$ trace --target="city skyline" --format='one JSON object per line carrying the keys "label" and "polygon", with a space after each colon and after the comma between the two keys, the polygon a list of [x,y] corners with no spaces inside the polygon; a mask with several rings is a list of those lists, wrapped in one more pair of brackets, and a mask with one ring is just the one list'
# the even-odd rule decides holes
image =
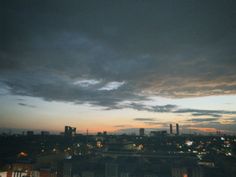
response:
{"label": "city skyline", "polygon": [[0,57],[0,129],[20,129],[47,130],[57,132],[62,132],[66,124],[77,128],[77,132],[86,133],[87,129],[92,133],[103,131],[115,133],[123,129],[128,130],[143,128],[148,129],[168,129],[169,124],[180,124],[180,133],[185,132],[215,133],[219,130],[223,133],[236,134],[236,22],[235,1],[229,1],[183,1],[179,3],[175,1],[136,1],[74,1],[67,3],[62,1],[36,2],[23,1],[1,2],[1,12],[3,16],[1,22]]}

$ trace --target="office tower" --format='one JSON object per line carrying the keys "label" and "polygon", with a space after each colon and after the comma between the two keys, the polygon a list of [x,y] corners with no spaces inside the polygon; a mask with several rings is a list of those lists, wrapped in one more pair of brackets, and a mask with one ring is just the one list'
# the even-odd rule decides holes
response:
{"label": "office tower", "polygon": [[139,130],[139,134],[140,136],[144,136],[145,130],[144,128],[140,128]]}
{"label": "office tower", "polygon": [[170,134],[173,134],[173,128],[171,123],[170,126]]}
{"label": "office tower", "polygon": [[65,137],[69,137],[69,138],[73,137],[76,133],[76,128],[68,126],[65,126],[65,130],[64,133]]}
{"label": "office tower", "polygon": [[176,135],[179,135],[179,124],[176,124]]}

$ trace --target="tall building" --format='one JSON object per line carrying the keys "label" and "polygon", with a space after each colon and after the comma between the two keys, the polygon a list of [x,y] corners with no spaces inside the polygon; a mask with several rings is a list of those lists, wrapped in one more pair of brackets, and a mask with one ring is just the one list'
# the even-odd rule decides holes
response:
{"label": "tall building", "polygon": [[65,130],[64,133],[65,137],[69,137],[69,138],[74,136],[76,133],[76,128],[68,126],[65,126]]}
{"label": "tall building", "polygon": [[170,126],[170,134],[173,134],[173,127],[171,123]]}
{"label": "tall building", "polygon": [[179,124],[176,124],[176,135],[179,135]]}
{"label": "tall building", "polygon": [[144,128],[140,128],[139,130],[139,134],[140,136],[144,136],[145,132],[145,129]]}

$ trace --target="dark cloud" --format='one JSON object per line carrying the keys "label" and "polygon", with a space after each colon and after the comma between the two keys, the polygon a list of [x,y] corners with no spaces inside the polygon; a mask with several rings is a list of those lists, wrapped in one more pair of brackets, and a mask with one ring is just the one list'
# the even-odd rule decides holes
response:
{"label": "dark cloud", "polygon": [[217,119],[223,116],[224,115],[236,115],[236,111],[218,110],[197,109],[181,108],[176,105],[166,104],[168,105],[161,105],[149,106],[145,104],[137,103],[131,103],[129,104],[121,105],[116,109],[128,108],[137,109],[135,110],[144,111],[154,112],[165,113],[188,113],[192,115],[193,116],[209,116],[214,118]]}
{"label": "dark cloud", "polygon": [[[173,0],[149,1],[79,1],[67,2],[61,1],[51,2],[37,1],[33,3],[26,1],[18,1],[4,2],[1,11],[3,15],[3,24],[1,29],[0,50],[0,82],[4,83],[12,94],[38,97],[51,101],[59,101],[79,103],[88,103],[103,106],[109,109],[124,108],[118,104],[124,101],[136,101],[145,100],[152,95],[179,98],[211,95],[236,94],[236,49],[236,25],[235,0],[223,1],[217,0],[213,3],[209,1],[184,1],[180,3]],[[173,112],[176,108],[171,105],[147,107],[142,105],[132,104],[127,106],[132,109],[160,112]],[[78,79],[102,81],[86,88],[73,84]],[[192,110],[177,110],[180,112],[199,113]],[[114,83],[125,83],[118,86],[114,88]],[[106,89],[113,84],[112,90]],[[214,112],[215,116],[223,112]]]}
{"label": "dark cloud", "polygon": [[209,110],[193,109],[179,109],[173,112],[178,113],[192,113],[192,115],[197,115],[195,114],[204,115],[208,115],[212,116],[213,114],[213,117],[216,117],[223,114],[232,115],[236,114],[236,111],[232,111],[220,110]]}
{"label": "dark cloud", "polygon": [[141,111],[157,112],[163,112],[161,113],[167,112],[171,112],[177,109],[177,106],[175,105],[171,105],[169,104],[165,105],[161,105],[149,106],[145,104],[137,103],[130,103],[128,104],[120,105],[119,108],[130,108]]}
{"label": "dark cloud", "polygon": [[135,118],[132,120],[139,121],[155,121],[155,119],[151,118]]}
{"label": "dark cloud", "polygon": [[167,123],[154,122],[150,121],[151,122],[144,122],[145,124],[153,126],[153,125],[156,126],[154,125],[159,126],[162,128],[168,128],[169,126],[169,124]]}
{"label": "dark cloud", "polygon": [[189,119],[188,121],[195,122],[214,122],[220,119],[218,118],[191,118],[193,119]]}
{"label": "dark cloud", "polygon": [[194,130],[195,128],[201,130],[201,129],[204,130],[204,128],[209,129],[207,128],[214,129],[215,129],[215,133],[216,131],[220,131],[230,133],[235,133],[236,128],[236,124],[232,122],[230,123],[222,123],[214,121],[210,122],[203,122],[199,124],[194,125],[188,124],[190,125],[186,124],[181,126],[181,127],[183,130],[190,129]]}
{"label": "dark cloud", "polygon": [[119,128],[130,127],[130,125],[116,125],[112,127]]}
{"label": "dark cloud", "polygon": [[174,105],[166,104],[168,105],[160,106],[153,106],[151,107],[154,112],[171,112],[177,108],[177,107],[178,106]]}
{"label": "dark cloud", "polygon": [[35,108],[37,107],[34,105],[32,105],[24,103],[18,103],[18,105],[26,107]]}
{"label": "dark cloud", "polygon": [[223,116],[219,114],[210,113],[207,113],[203,111],[203,112],[192,113],[192,116],[208,116],[215,117],[218,118]]}

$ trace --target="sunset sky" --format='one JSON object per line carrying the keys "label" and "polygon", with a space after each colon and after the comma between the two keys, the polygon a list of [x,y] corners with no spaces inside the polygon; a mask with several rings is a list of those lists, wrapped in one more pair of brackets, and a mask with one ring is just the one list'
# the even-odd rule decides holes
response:
{"label": "sunset sky", "polygon": [[168,129],[168,125],[179,123],[182,132],[215,132],[219,130],[226,133],[236,133],[236,0],[230,0],[116,0],[96,0],[63,1],[55,0],[50,1],[32,0],[2,0],[0,6],[0,126],[0,130],[19,129],[46,130],[56,132],[63,131],[65,124],[77,127],[78,132],[83,133],[88,129],[91,133],[99,131],[117,132],[130,131],[137,128]]}

